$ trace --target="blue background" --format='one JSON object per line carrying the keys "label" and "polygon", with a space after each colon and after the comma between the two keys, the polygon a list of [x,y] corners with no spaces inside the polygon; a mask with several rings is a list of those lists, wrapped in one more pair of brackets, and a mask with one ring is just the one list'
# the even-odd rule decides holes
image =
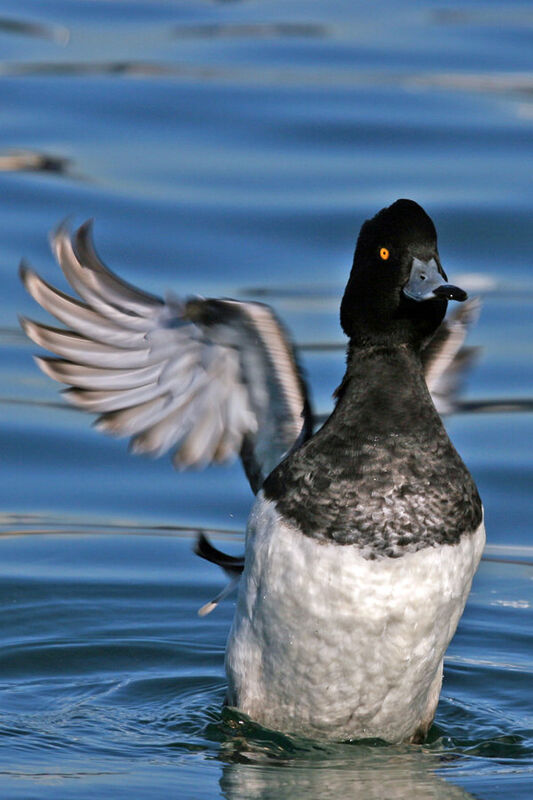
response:
{"label": "blue background", "polygon": [[[533,351],[532,209],[533,99],[533,11],[529,2],[424,2],[384,0],[290,0],[282,2],[0,1],[0,457],[0,783],[2,796],[16,798],[162,797],[225,798],[310,797],[529,798],[533,764],[532,659],[533,550],[531,542]],[[96,244],[105,261],[127,279],[153,292],[257,298],[272,304],[292,331],[301,353],[317,412],[326,413],[343,370],[344,342],[338,323],[338,306],[361,222],[398,197],[411,197],[426,207],[438,227],[441,258],[451,280],[483,298],[482,315],[469,341],[484,348],[463,395],[466,401],[491,401],[486,413],[461,413],[446,421],[451,437],[476,478],[485,504],[489,544],[464,617],[447,657],[442,701],[428,744],[418,747],[326,746],[274,735],[220,710],[224,692],[223,653],[233,600],[202,621],[195,611],[222,586],[222,575],[190,553],[195,529],[215,530],[214,538],[237,553],[252,497],[239,465],[177,475],[165,458],[155,462],[128,456],[126,443],[104,438],[90,428],[90,419],[61,403],[56,386],[34,367],[31,346],[17,326],[17,312],[44,319],[18,282],[16,268],[22,255],[48,280],[65,287],[48,249],[47,233],[68,214],[77,223],[94,216]]]}

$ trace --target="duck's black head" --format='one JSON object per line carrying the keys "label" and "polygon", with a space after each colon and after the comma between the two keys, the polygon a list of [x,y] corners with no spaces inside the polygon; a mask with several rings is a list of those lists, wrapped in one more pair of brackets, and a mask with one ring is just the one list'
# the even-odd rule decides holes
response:
{"label": "duck's black head", "polygon": [[383,343],[409,343],[417,347],[434,332],[445,315],[448,299],[463,301],[467,294],[457,287],[449,285],[439,259],[435,226],[425,211],[412,200],[400,199],[363,224],[357,242],[352,269],[341,305],[341,325],[354,344],[365,345]]}

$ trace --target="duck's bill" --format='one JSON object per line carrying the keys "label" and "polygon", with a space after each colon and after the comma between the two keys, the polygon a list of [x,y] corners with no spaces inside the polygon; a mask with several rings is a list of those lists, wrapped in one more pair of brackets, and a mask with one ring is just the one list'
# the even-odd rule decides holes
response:
{"label": "duck's bill", "polygon": [[467,293],[462,289],[456,286],[448,284],[444,275],[440,272],[435,257],[426,262],[414,257],[409,279],[402,292],[408,297],[416,301],[423,301],[437,297],[461,302],[467,299]]}

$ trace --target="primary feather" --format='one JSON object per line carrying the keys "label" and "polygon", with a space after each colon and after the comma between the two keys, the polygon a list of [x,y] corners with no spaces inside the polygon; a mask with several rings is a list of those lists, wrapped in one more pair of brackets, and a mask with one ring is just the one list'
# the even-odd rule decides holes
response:
{"label": "primary feather", "polygon": [[271,308],[259,303],[197,298],[185,300],[169,295],[166,301],[139,290],[119,278],[101,263],[92,243],[90,223],[83,224],[72,238],[64,225],[53,234],[52,249],[70,285],[81,299],[73,298],[46,283],[28,266],[22,263],[19,275],[28,291],[41,306],[67,327],[60,329],[27,319],[20,320],[29,338],[60,358],[37,357],[38,366],[49,376],[72,387],[65,391],[66,400],[89,412],[98,414],[97,428],[112,435],[132,437],[132,452],[159,455],[172,450],[174,463],[178,468],[197,467],[240,455],[254,491],[301,435],[309,435],[311,423],[307,393],[292,345]]}

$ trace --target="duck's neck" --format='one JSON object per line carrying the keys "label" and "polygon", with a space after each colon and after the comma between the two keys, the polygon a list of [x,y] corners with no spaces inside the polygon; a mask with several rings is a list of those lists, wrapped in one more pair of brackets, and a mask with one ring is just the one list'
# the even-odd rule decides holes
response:
{"label": "duck's neck", "polygon": [[417,350],[405,344],[380,344],[362,347],[349,345],[346,374],[337,392],[338,402],[332,418],[332,422],[358,427],[363,426],[370,435],[376,430],[382,435],[420,428],[421,423],[434,424],[438,418],[425,382],[420,356]]}

